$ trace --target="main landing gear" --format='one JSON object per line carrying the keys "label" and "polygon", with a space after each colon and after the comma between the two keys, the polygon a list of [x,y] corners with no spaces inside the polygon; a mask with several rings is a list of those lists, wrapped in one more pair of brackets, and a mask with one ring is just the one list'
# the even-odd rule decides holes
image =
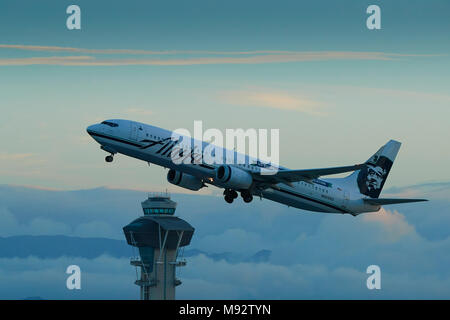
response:
{"label": "main landing gear", "polygon": [[112,154],[110,155],[109,155],[105,157],[105,161],[109,163],[113,161],[114,157],[113,159],[113,154]]}
{"label": "main landing gear", "polygon": [[241,197],[243,198],[244,202],[249,203],[253,200],[253,196],[252,195],[248,190],[245,190],[241,191]]}
{"label": "main landing gear", "polygon": [[225,189],[223,195],[224,193],[224,198],[227,203],[232,203],[238,196],[237,192],[234,190],[229,189]]}
{"label": "main landing gear", "polygon": [[[230,189],[225,189],[223,193],[224,194],[224,198],[227,203],[231,203],[238,197],[238,193],[234,190]],[[248,203],[252,201],[253,199],[253,197],[251,193],[247,190],[243,190],[242,192],[241,190],[241,197],[243,198],[244,202]]]}

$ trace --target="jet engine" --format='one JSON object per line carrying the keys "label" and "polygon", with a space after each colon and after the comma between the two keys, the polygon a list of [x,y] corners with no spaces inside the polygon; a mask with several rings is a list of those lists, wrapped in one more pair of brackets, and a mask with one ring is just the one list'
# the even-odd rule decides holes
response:
{"label": "jet engine", "polygon": [[167,178],[167,179],[169,183],[176,185],[180,187],[195,191],[197,191],[203,187],[204,186],[203,182],[199,179],[191,175],[187,174],[172,169],[168,171]]}
{"label": "jet engine", "polygon": [[253,182],[253,178],[251,174],[246,171],[232,166],[226,165],[222,165],[216,169],[216,178],[224,187],[236,190],[247,189],[251,186]]}

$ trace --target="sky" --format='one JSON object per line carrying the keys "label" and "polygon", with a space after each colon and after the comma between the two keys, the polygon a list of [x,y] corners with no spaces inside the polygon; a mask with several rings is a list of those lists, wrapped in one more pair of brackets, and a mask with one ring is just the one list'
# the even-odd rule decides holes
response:
{"label": "sky", "polygon": [[145,190],[175,189],[167,185],[165,171],[119,155],[114,163],[105,165],[104,154],[84,130],[87,126],[105,119],[118,118],[136,120],[169,129],[186,128],[192,131],[194,120],[202,120],[205,128],[249,128],[280,129],[280,165],[300,169],[353,164],[365,160],[389,139],[398,139],[403,145],[386,186],[404,186],[418,183],[448,181],[450,154],[448,146],[449,86],[449,36],[448,1],[375,1],[381,7],[381,30],[368,30],[366,25],[368,1],[280,1],[275,4],[271,1],[146,1],[76,1],[81,9],[81,30],[67,30],[66,25],[68,1],[6,1],[0,3],[0,74],[1,102],[0,133],[3,139],[0,154],[0,175],[2,183],[68,190],[104,186]]}
{"label": "sky", "polygon": [[[449,221],[450,105],[450,2],[446,0],[348,1],[319,0],[315,1],[133,1],[48,1],[1,0],[0,11],[0,238],[21,235],[59,235],[123,239],[121,228],[141,213],[139,205],[148,191],[170,190],[180,205],[178,213],[197,229],[191,247],[210,253],[230,252],[245,257],[261,250],[271,250],[270,260],[265,263],[217,261],[201,254],[191,258],[180,276],[184,284],[178,289],[179,298],[286,299],[431,298],[446,299],[450,298]],[[115,118],[134,120],[173,130],[180,128],[193,129],[195,119],[203,121],[203,128],[280,129],[280,164],[294,170],[354,164],[366,160],[391,138],[403,142],[382,196],[428,198],[430,202],[390,206],[375,214],[364,214],[357,217],[314,213],[288,208],[267,200],[226,204],[216,188],[205,188],[196,195],[168,184],[165,169],[117,154],[113,163],[104,163],[105,154],[86,132],[88,125]],[[129,259],[104,255],[92,259],[66,256],[49,259],[0,257],[0,298],[19,299],[29,296],[70,299],[75,298],[138,298]],[[66,265],[79,264],[86,272],[85,289],[75,293],[64,289]],[[366,269],[369,264],[379,264],[383,273],[382,291],[370,291],[365,287]],[[81,7],[81,30],[66,29],[67,8],[74,3]],[[367,7],[374,4],[381,8],[381,30],[366,29]]]}

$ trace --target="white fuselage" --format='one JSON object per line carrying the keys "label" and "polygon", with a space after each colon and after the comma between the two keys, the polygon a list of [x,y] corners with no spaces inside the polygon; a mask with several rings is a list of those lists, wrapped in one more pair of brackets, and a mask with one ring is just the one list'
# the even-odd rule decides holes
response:
{"label": "white fuselage", "polygon": [[[161,128],[129,120],[110,120],[119,125],[113,126],[102,124],[95,124],[87,128],[88,133],[101,145],[103,150],[113,154],[119,153],[193,176],[217,187],[224,188],[220,183],[213,178],[216,170],[221,164],[208,164],[204,163],[196,164],[189,163],[185,164],[177,164],[172,161],[171,152],[176,142],[171,140],[172,132]],[[280,183],[262,188],[252,188],[251,193],[256,196],[269,199],[296,208],[312,211],[334,213],[349,213],[354,215],[364,212],[378,211],[381,206],[364,203],[361,195],[353,190],[352,186],[346,185],[345,179],[314,179],[310,181],[295,182],[290,185]],[[260,171],[261,167],[254,165],[256,159],[246,156],[246,164],[231,164],[245,171],[256,172]],[[209,144],[205,142],[200,142],[204,148]],[[226,151],[222,153],[231,152],[237,155],[236,151]],[[279,170],[287,170],[280,165]]]}

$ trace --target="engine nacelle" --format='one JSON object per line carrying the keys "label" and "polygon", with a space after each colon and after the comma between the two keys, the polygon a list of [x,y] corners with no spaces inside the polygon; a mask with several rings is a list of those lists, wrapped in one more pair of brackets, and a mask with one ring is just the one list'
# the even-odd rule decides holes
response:
{"label": "engine nacelle", "polygon": [[197,191],[203,187],[203,182],[199,179],[191,175],[187,174],[172,169],[168,171],[167,178],[167,179],[169,183],[185,188],[190,190]]}
{"label": "engine nacelle", "polygon": [[216,169],[216,178],[224,187],[236,190],[247,189],[251,186],[253,182],[253,178],[251,174],[244,170],[228,165],[223,165]]}

